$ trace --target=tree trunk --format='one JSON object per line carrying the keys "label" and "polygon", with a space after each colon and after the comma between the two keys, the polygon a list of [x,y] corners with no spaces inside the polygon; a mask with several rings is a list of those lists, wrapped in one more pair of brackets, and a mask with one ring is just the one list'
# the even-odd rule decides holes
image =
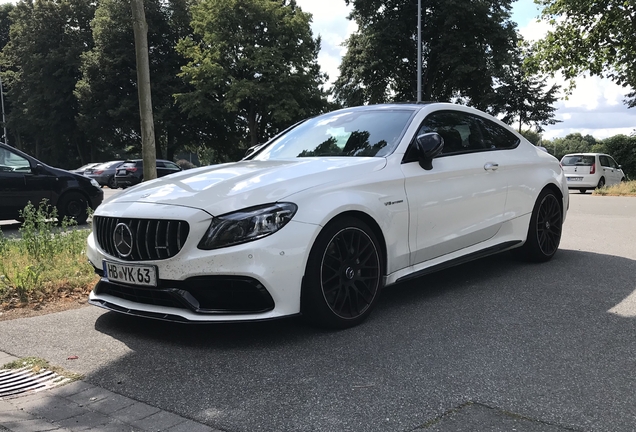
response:
{"label": "tree trunk", "polygon": [[156,163],[156,153],[154,127],[151,95],[148,46],[147,35],[148,29],[144,9],[143,0],[131,0],[135,44],[139,105],[141,121],[142,148],[143,166],[143,180],[149,180],[157,178]]}

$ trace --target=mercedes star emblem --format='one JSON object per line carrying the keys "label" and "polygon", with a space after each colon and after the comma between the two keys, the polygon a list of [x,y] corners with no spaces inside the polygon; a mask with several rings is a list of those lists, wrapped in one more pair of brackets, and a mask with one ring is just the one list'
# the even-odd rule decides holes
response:
{"label": "mercedes star emblem", "polygon": [[124,258],[128,257],[132,253],[133,245],[133,235],[129,227],[124,223],[120,223],[115,226],[113,236],[113,240],[115,248],[121,257]]}

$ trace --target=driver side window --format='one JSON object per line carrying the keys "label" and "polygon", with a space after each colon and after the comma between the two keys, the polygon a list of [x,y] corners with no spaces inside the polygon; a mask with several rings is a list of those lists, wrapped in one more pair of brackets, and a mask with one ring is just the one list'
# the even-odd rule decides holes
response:
{"label": "driver side window", "polygon": [[30,164],[28,160],[4,148],[0,148],[0,172],[31,173],[31,169]]}

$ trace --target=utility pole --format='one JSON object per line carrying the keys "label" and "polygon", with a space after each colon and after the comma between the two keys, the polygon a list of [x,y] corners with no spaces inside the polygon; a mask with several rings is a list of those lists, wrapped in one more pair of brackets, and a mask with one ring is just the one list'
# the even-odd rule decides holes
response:
{"label": "utility pole", "polygon": [[137,81],[139,104],[141,123],[143,170],[143,180],[149,180],[157,178],[156,163],[156,150],[151,95],[149,63],[149,55],[147,35],[148,29],[144,8],[143,0],[131,0],[136,57]]}
{"label": "utility pole", "polygon": [[6,124],[5,115],[4,99],[3,95],[4,93],[2,80],[0,75],[0,97],[2,112],[2,119],[4,130],[4,143],[8,145],[8,140]]}

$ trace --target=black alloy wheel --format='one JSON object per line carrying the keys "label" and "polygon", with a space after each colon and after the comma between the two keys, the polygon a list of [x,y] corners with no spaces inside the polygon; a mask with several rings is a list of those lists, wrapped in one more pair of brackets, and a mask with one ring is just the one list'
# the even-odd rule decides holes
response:
{"label": "black alloy wheel", "polygon": [[57,205],[58,213],[58,218],[60,222],[65,217],[73,219],[80,225],[86,223],[88,216],[87,210],[88,206],[87,200],[81,193],[72,191],[62,196]]}
{"label": "black alloy wheel", "polygon": [[332,328],[344,328],[354,326],[366,319],[375,304],[382,287],[383,279],[383,262],[379,244],[373,233],[366,224],[356,219],[347,217],[335,221],[323,229],[312,249],[307,268],[303,290],[303,314],[315,323]]}
{"label": "black alloy wheel", "polygon": [[526,242],[521,248],[512,251],[519,256],[533,262],[544,262],[550,260],[558,250],[562,233],[563,212],[560,199],[551,189],[544,189],[540,194],[535,204],[530,221]]}
{"label": "black alloy wheel", "polygon": [[108,179],[107,186],[111,189],[117,189],[117,182],[114,175]]}
{"label": "black alloy wheel", "polygon": [[561,205],[554,194],[549,194],[544,197],[539,207],[539,212],[537,220],[537,233],[539,246],[542,252],[546,256],[552,256],[557,251],[560,241],[562,229],[562,220]]}

